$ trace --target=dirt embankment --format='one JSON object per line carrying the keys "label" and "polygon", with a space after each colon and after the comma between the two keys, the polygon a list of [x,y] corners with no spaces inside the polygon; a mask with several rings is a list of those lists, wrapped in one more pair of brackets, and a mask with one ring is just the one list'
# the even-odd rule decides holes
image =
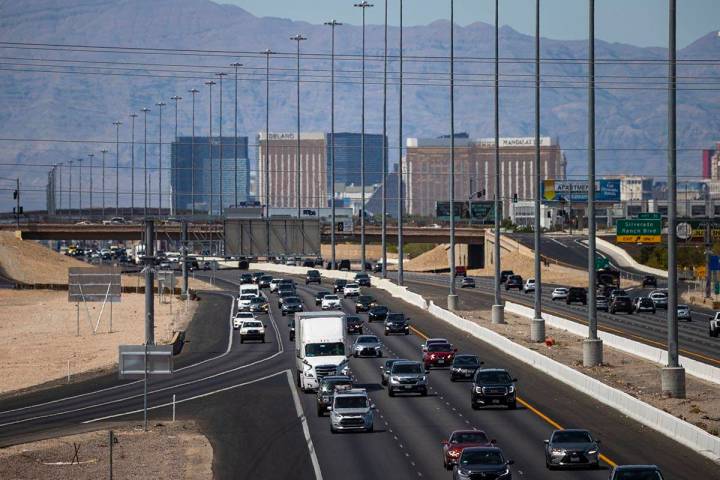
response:
{"label": "dirt embankment", "polygon": [[0,275],[13,280],[24,283],[49,283],[66,284],[68,279],[68,267],[88,267],[88,264],[74,258],[60,254],[33,241],[27,241],[17,238],[13,232],[0,232]]}
{"label": "dirt embankment", "polygon": [[[183,421],[173,423],[153,425],[146,433],[140,427],[128,424],[117,425],[112,428],[116,440],[113,444],[113,476],[120,479],[147,478],[178,480],[196,480],[212,478],[213,449],[208,439],[199,430],[194,422]],[[13,446],[0,450],[0,478],[6,479],[89,480],[108,478],[110,461],[109,434],[107,429]],[[73,462],[77,446],[77,459]]]}

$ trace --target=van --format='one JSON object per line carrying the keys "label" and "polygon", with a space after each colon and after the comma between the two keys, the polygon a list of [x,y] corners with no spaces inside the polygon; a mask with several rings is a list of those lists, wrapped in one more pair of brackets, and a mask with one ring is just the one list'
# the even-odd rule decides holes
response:
{"label": "van", "polygon": [[241,284],[240,286],[239,293],[242,297],[242,295],[252,294],[256,296],[260,296],[260,290],[257,284]]}

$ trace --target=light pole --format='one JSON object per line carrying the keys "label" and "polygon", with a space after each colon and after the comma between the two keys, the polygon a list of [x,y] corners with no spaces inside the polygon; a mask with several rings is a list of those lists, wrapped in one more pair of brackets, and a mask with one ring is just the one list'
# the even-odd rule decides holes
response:
{"label": "light pole", "polygon": [[403,192],[402,167],[403,137],[403,53],[403,0],[399,0],[400,10],[399,45],[399,121],[398,132],[399,144],[398,175],[398,222],[397,226],[398,244],[398,270],[397,281],[398,285],[402,286],[404,282],[403,247]]}
{"label": "light pole", "polygon": [[296,150],[296,181],[297,211],[298,219],[301,219],[301,195],[300,190],[301,186],[300,175],[301,164],[300,155],[300,104],[300,43],[308,38],[300,34],[297,34],[289,39],[296,41],[297,51],[296,59],[297,73],[297,80],[296,93],[297,97],[296,104],[297,108],[296,113],[297,127]]}
{"label": "light pole", "polygon": [[73,192],[72,185],[72,177],[73,171],[72,173],[73,160],[68,160],[69,185],[68,198],[68,214],[72,219],[72,207],[73,209],[72,196]]}
{"label": "light pole", "polygon": [[[269,60],[271,54],[276,53],[267,48],[263,53],[266,57],[266,129],[265,127],[266,135],[266,145],[264,159],[264,183],[265,187],[264,191],[265,203],[265,216],[269,219],[270,198],[269,193],[269,149],[270,145],[269,120],[269,99],[270,91],[269,86],[270,82],[269,75]],[[268,227],[268,251],[269,249],[269,225]]]}
{"label": "light pole", "polygon": [[194,88],[187,91],[192,94],[192,119],[191,142],[191,215],[195,216],[195,95],[200,91]]}
{"label": "light pole", "polygon": [[236,62],[230,65],[233,66],[235,70],[235,86],[234,109],[234,206],[238,208],[238,68],[244,65],[240,63]]}
{"label": "light pole", "polygon": [[112,123],[116,128],[116,160],[115,164],[116,170],[115,200],[115,217],[119,216],[119,128],[122,122],[116,121]]}
{"label": "light pole", "polygon": [[384,7],[384,43],[383,66],[384,70],[383,83],[383,114],[382,165],[382,214],[381,227],[382,257],[382,278],[387,278],[387,181],[387,86],[387,73],[388,19],[388,0],[385,0]]}
{"label": "light pole", "polygon": [[135,151],[134,147],[135,143],[135,138],[134,134],[135,128],[135,119],[138,115],[136,113],[132,113],[129,115],[131,118],[131,207],[130,214],[131,218],[134,214],[135,190]]}
{"label": "light pole", "polygon": [[452,311],[456,310],[458,306],[458,297],[455,291],[455,214],[454,206],[455,194],[455,135],[454,130],[455,126],[454,119],[454,0],[450,0],[450,151],[451,157],[449,186],[450,208],[450,272],[448,302],[448,309]]}
{"label": "light pole", "polygon": [[62,168],[64,164],[61,162],[57,165],[58,167],[58,184],[59,182],[58,195],[59,199],[58,200],[59,209],[58,210],[58,215],[62,216],[62,212],[61,214],[63,204],[62,200],[63,194],[62,196],[63,191],[62,174]]}
{"label": "light pole", "polygon": [[158,195],[159,199],[158,212],[158,216],[162,216],[162,110],[166,103],[161,101],[156,103],[159,108],[159,145],[158,168]]}
{"label": "light pole", "polygon": [[209,136],[208,140],[209,152],[209,163],[210,167],[209,172],[210,177],[209,194],[209,198],[208,215],[213,216],[213,165],[212,142],[212,87],[217,83],[211,80],[204,83],[209,86]]}
{"label": "light pole", "polygon": [[220,72],[215,74],[219,79],[219,134],[220,142],[219,147],[220,151],[219,156],[219,199],[220,197],[219,206],[219,212],[222,216],[225,202],[224,195],[224,187],[223,183],[224,175],[223,161],[224,157],[223,150],[223,137],[222,132],[223,122],[222,118],[223,114],[223,77],[228,74],[224,72]]}
{"label": "light pole", "polygon": [[588,214],[588,327],[588,337],[583,342],[583,366],[590,367],[601,365],[603,360],[603,341],[598,338],[597,331],[596,286],[596,253],[595,190],[595,156],[596,150],[595,139],[595,0],[588,0],[589,10],[589,21],[588,26],[589,30],[588,90]]}
{"label": "light pole", "polygon": [[144,115],[144,217],[147,218],[148,214],[148,186],[149,184],[147,176],[148,175],[147,164],[147,113],[151,110],[146,107],[141,109]]}
{"label": "light pole", "polygon": [[102,189],[102,218],[105,219],[105,157],[108,150],[106,149],[101,149],[102,159],[102,163],[101,165],[102,179],[101,185]]}
{"label": "light pole", "polygon": [[504,307],[501,295],[500,281],[501,277],[501,254],[500,243],[501,239],[500,232],[501,221],[500,208],[500,184],[501,180],[500,175],[500,133],[499,108],[499,0],[495,0],[495,56],[494,87],[494,115],[495,143],[494,147],[495,165],[494,188],[495,192],[494,197],[494,259],[495,263],[494,280],[494,304],[491,311],[492,324],[504,324]]}
{"label": "light pole", "polygon": [[173,173],[173,181],[171,181],[171,215],[175,215],[177,212],[177,201],[178,191],[172,191],[172,185],[174,184],[177,189],[177,177],[178,179],[177,170],[177,162],[178,154],[177,147],[179,146],[178,139],[178,102],[183,98],[176,95],[171,97],[175,104],[175,121],[174,136],[176,144],[176,153],[175,151],[176,164],[174,169],[171,168],[171,173]]}
{"label": "light pole", "polygon": [[336,243],[335,239],[336,221],[335,198],[335,137],[334,126],[335,100],[334,96],[335,92],[335,86],[334,82],[335,76],[335,64],[334,60],[335,50],[335,28],[343,24],[334,19],[324,24],[331,27],[331,118],[331,148],[330,146],[331,185],[331,268],[336,269]]}
{"label": "light pole", "polygon": [[88,154],[89,160],[89,169],[88,167],[89,173],[90,182],[89,189],[89,217],[91,218],[94,216],[93,211],[94,204],[93,201],[93,178],[94,174],[93,170],[94,158],[95,154]]}
{"label": "light pole", "polygon": [[361,270],[363,273],[366,269],[366,255],[365,232],[365,43],[366,9],[375,6],[364,0],[363,2],[354,4],[355,7],[361,8],[362,12],[362,64],[361,111],[361,180],[361,236]]}
{"label": "light pole", "polygon": [[545,324],[542,317],[541,276],[541,238],[540,231],[541,225],[540,221],[541,217],[541,181],[540,128],[540,0],[536,0],[536,17],[535,25],[536,29],[535,42],[535,173],[535,199],[534,211],[535,215],[534,224],[534,273],[535,279],[534,296],[534,317],[531,323],[531,341],[540,342],[545,341]]}
{"label": "light pole", "polygon": [[679,347],[677,313],[677,265],[676,261],[677,243],[676,233],[677,211],[676,126],[677,117],[676,112],[676,89],[677,85],[676,56],[676,0],[669,0],[669,49],[668,86],[668,183],[669,187],[668,210],[668,295],[667,318],[668,342],[668,364],[661,369],[661,388],[662,392],[675,398],[685,398],[686,394],[685,381],[685,369],[679,364]]}
{"label": "light pole", "polygon": [[83,217],[82,194],[82,165],[83,159],[81,158],[77,158],[78,166],[78,195],[79,195],[78,202],[78,210],[81,219]]}

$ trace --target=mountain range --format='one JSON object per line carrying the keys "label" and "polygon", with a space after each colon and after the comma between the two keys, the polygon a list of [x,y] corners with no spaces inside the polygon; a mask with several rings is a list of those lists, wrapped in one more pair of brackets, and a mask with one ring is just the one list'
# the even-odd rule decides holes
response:
{"label": "mountain range", "polygon": [[[302,131],[330,131],[330,29],[321,17],[316,24],[277,18],[259,18],[238,7],[199,0],[26,0],[20,2],[0,1],[0,103],[0,122],[4,177],[21,176],[26,208],[44,208],[46,174],[52,164],[94,153],[97,164],[102,148],[108,148],[108,165],[114,165],[115,120],[120,120],[120,165],[130,164],[130,114],[148,106],[148,139],[158,142],[158,101],[169,104],[163,110],[163,140],[168,142],[174,128],[173,94],[182,96],[178,114],[180,135],[191,133],[191,88],[196,88],[196,135],[208,134],[209,110],[207,80],[219,80],[213,73],[225,71],[223,91],[223,135],[234,132],[234,71],[230,64],[239,61],[238,132],[251,138],[265,128],[265,48],[271,49],[270,131],[295,131],[295,44],[289,37],[300,32],[309,38],[302,43]],[[639,174],[663,177],[667,170],[667,50],[596,41],[598,173],[608,174]],[[542,38],[541,134],[556,137],[567,154],[569,176],[584,177],[587,139],[587,40],[564,41]],[[449,133],[449,22],[442,19],[427,25],[406,27],[403,36],[403,137],[435,137]],[[701,148],[711,148],[720,137],[720,98],[717,87],[720,76],[720,38],[712,31],[679,52],[678,126],[679,173],[689,178],[701,175]],[[476,138],[493,136],[493,89],[494,26],[479,22],[455,28],[455,129]],[[534,38],[504,26],[500,29],[501,83],[501,136],[534,136]],[[360,131],[362,28],[346,24],[335,28],[335,131]],[[366,127],[369,132],[382,131],[383,25],[369,24],[366,30]],[[398,77],[399,29],[389,28],[388,134],[392,161],[396,161],[398,148]],[[213,134],[219,134],[219,88],[213,90]],[[136,119],[135,140],[143,141],[143,114]],[[0,210],[8,210],[13,199],[0,191]],[[157,143],[147,149],[152,162],[157,162]],[[136,158],[144,152],[136,145]]]}

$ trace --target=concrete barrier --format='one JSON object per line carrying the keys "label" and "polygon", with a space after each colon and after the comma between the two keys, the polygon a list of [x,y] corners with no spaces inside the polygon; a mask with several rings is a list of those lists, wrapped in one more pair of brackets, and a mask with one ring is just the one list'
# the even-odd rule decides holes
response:
{"label": "concrete barrier", "polygon": [[[598,337],[602,339],[606,346],[637,356],[661,365],[667,365],[667,350],[655,347],[617,335],[599,330]],[[685,368],[687,373],[696,377],[720,385],[720,368],[693,359],[686,356],[680,355],[680,362]],[[588,333],[587,326],[570,320],[547,313],[542,313],[547,325],[564,330],[584,338]],[[506,302],[505,311],[530,319],[534,318],[534,310],[528,307],[511,302]]]}
{"label": "concrete barrier", "polygon": [[[597,236],[596,238],[596,246],[599,251],[611,257],[619,267],[629,267],[647,274],[654,275],[663,278],[667,278],[667,271],[646,266],[639,263],[626,251],[622,248]],[[588,244],[584,240],[583,243]]]}

